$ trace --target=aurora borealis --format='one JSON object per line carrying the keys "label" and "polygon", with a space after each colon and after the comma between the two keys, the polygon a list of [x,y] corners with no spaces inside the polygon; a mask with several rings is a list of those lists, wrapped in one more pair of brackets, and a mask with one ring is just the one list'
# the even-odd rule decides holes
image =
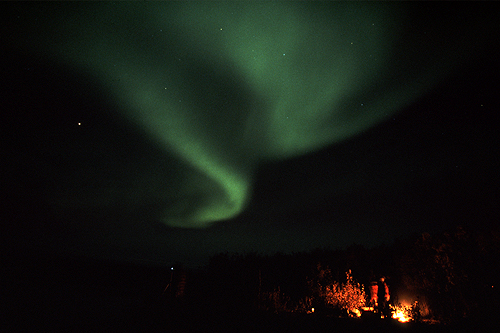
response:
{"label": "aurora borealis", "polygon": [[[240,236],[259,229],[246,221],[240,229],[237,218],[247,219],[261,202],[266,201],[257,216],[273,216],[284,211],[291,215],[301,201],[305,208],[360,192],[371,193],[377,189],[412,183],[413,165],[430,166],[422,177],[428,179],[467,160],[468,153],[455,152],[446,158],[447,147],[437,142],[438,152],[419,152],[410,134],[398,129],[403,138],[390,141],[389,147],[371,147],[362,138],[383,137],[387,122],[397,122],[398,116],[466,66],[473,64],[490,48],[496,26],[494,15],[484,15],[482,10],[469,10],[462,4],[439,10],[431,5],[366,2],[196,2],[128,3],[52,3],[12,5],[3,15],[9,24],[4,31],[4,47],[23,54],[26,64],[18,65],[21,79],[15,88],[40,85],[39,91],[27,93],[26,114],[36,109],[35,119],[17,142],[28,142],[29,153],[12,164],[17,173],[11,186],[21,193],[34,178],[41,184],[35,192],[54,217],[69,222],[65,227],[43,230],[49,238],[70,234],[79,235],[63,241],[81,246],[86,251],[119,253],[123,258],[154,258],[186,252],[192,241],[198,252],[238,248],[237,243],[244,243],[247,249],[272,248],[268,230],[264,236]],[[303,167],[298,190],[286,183],[297,184],[294,172],[287,168],[287,163],[303,163],[310,155],[315,162],[328,157],[327,167],[316,177]],[[364,227],[364,217],[340,218],[334,213],[327,224]],[[315,246],[314,236],[305,236],[306,229],[322,228],[308,225],[292,229],[307,241],[300,247]],[[409,141],[409,156],[389,159],[391,147],[402,153]],[[284,230],[277,239],[289,237],[282,221],[270,221]],[[270,167],[272,178],[258,176]],[[275,183],[293,194],[278,192]],[[261,199],[275,192],[276,199]],[[409,123],[408,128],[419,129],[418,125]],[[325,243],[320,229],[320,245]],[[310,189],[319,183],[318,192]],[[38,165],[31,170],[26,164]],[[427,149],[434,145],[421,143]],[[43,103],[36,99],[43,94]]]}

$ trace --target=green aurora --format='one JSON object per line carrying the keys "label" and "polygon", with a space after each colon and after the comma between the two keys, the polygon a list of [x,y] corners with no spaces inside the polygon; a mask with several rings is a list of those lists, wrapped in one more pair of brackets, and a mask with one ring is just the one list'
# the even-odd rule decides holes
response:
{"label": "green aurora", "polygon": [[[114,115],[136,127],[168,154],[177,158],[187,171],[174,175],[168,184],[157,184],[145,190],[153,193],[144,196],[160,197],[165,206],[159,208],[157,218],[171,227],[203,227],[235,217],[245,209],[251,197],[255,172],[260,165],[310,153],[353,137],[390,118],[438,83],[482,44],[475,32],[491,22],[473,19],[456,25],[454,16],[442,17],[424,12],[415,14],[421,4],[361,2],[201,2],[123,3],[47,3],[25,5],[24,22],[6,41],[64,64],[85,76],[91,76],[120,112]],[[55,191],[50,199],[55,208],[67,214],[88,206],[93,210],[105,209],[124,198],[106,187],[92,191]],[[139,195],[130,191],[130,198]]]}

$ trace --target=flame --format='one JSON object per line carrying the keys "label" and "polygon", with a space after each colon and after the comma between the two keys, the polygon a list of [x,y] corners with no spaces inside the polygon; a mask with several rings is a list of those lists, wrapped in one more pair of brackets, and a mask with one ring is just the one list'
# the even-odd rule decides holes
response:
{"label": "flame", "polygon": [[397,319],[400,322],[404,323],[409,321],[410,320],[409,317],[406,316],[404,312],[400,310],[396,310],[393,314],[392,317],[393,319]]}
{"label": "flame", "polygon": [[361,316],[361,312],[360,310],[355,308],[356,309],[348,310],[348,313],[352,316],[359,317]]}
{"label": "flame", "polygon": [[391,308],[394,310],[392,316],[393,319],[397,319],[400,322],[405,323],[410,321],[411,319],[411,313],[412,305],[407,305],[399,304]]}

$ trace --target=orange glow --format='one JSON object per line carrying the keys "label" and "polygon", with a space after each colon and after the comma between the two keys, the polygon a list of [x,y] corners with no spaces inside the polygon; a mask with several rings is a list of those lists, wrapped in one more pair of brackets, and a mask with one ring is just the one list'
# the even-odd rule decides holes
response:
{"label": "orange glow", "polygon": [[393,308],[393,314],[391,318],[396,319],[400,322],[405,323],[410,321],[411,319],[411,313],[412,307],[413,306],[409,305],[400,304],[393,307],[391,306],[392,310]]}
{"label": "orange glow", "polygon": [[399,311],[394,312],[392,318],[404,323],[409,321],[409,319],[404,313],[404,312],[397,310]]}
{"label": "orange glow", "polygon": [[360,317],[361,313],[359,309],[365,305],[366,294],[365,294],[363,285],[355,282],[352,277],[350,269],[346,274],[346,283],[341,283],[335,282],[331,285],[326,286],[323,292],[323,296],[328,304],[346,310],[350,317]]}
{"label": "orange glow", "polygon": [[352,309],[350,312],[348,309],[348,313],[351,315],[352,312],[352,316],[359,317],[361,316],[361,311],[359,309],[355,308],[356,309]]}

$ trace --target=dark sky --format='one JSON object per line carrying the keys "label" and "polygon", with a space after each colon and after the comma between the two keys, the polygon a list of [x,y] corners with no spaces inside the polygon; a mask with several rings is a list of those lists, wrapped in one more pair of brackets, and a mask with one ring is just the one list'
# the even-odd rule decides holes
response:
{"label": "dark sky", "polygon": [[86,3],[2,4],[2,145],[7,147],[2,175],[4,225],[8,251],[85,256],[164,265],[177,261],[194,266],[206,263],[208,257],[219,252],[297,252],[322,247],[343,247],[356,243],[370,248],[415,233],[439,231],[461,224],[484,229],[498,222],[498,113],[500,109],[498,52],[498,26],[495,6],[487,4],[277,3],[178,3],[158,4]]}

